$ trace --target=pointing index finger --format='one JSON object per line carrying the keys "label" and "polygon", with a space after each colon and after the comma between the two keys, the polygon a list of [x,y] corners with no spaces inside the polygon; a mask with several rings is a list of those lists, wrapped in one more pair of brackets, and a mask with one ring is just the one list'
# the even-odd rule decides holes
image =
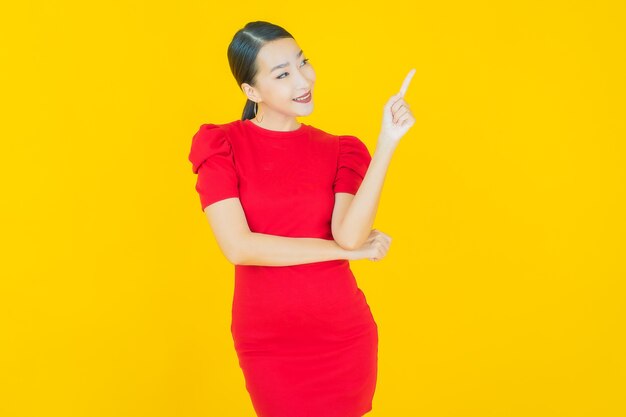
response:
{"label": "pointing index finger", "polygon": [[416,71],[415,69],[411,69],[408,74],[405,78],[401,87],[400,92],[401,96],[404,97],[404,95],[405,95],[412,78]]}

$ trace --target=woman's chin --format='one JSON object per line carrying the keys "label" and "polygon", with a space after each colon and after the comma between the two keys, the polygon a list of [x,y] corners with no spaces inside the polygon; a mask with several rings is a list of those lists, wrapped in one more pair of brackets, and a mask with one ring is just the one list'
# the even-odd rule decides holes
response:
{"label": "woman's chin", "polygon": [[314,110],[314,106],[312,105],[305,109],[304,109],[299,112],[298,113],[299,116],[306,116],[310,115],[313,111]]}

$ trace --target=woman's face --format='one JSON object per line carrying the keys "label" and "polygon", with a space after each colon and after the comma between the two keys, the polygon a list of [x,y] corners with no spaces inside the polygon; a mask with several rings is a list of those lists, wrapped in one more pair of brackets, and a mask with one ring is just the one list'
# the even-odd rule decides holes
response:
{"label": "woman's face", "polygon": [[[260,50],[257,56],[257,62],[258,70],[256,78],[256,85],[253,87],[245,83],[241,85],[247,93],[248,97],[259,103],[258,108],[258,115],[264,118],[267,116],[271,119],[287,117],[304,116],[310,114],[313,109],[313,88],[316,76],[313,68],[303,52],[293,38],[281,38],[266,43]],[[293,99],[311,92],[309,102],[298,102]]]}

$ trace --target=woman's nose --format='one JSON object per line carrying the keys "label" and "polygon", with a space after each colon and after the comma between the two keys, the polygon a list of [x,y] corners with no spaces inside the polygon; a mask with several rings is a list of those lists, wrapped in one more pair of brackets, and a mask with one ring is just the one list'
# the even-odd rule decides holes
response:
{"label": "woman's nose", "polygon": [[298,75],[296,84],[298,89],[306,90],[310,89],[312,82],[302,71],[298,71],[297,73]]}

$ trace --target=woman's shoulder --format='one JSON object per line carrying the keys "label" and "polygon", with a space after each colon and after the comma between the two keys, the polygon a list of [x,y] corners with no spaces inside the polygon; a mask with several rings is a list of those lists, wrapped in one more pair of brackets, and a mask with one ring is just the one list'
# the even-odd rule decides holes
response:
{"label": "woman's shoulder", "polygon": [[199,168],[205,160],[215,156],[221,156],[230,155],[232,151],[232,143],[237,140],[238,134],[237,135],[238,120],[233,122],[219,123],[206,122],[201,124],[192,137],[191,146],[188,157],[192,163],[194,172],[197,173]]}
{"label": "woman's shoulder", "polygon": [[353,134],[330,133],[316,127],[310,126],[313,131],[317,132],[318,136],[328,141],[332,141],[340,150],[354,148],[367,148],[365,143],[357,136]]}
{"label": "woman's shoulder", "polygon": [[351,135],[333,133],[312,125],[307,125],[312,133],[316,136],[337,143],[341,141],[347,136],[354,137]]}
{"label": "woman's shoulder", "polygon": [[236,133],[241,130],[243,125],[243,121],[239,120],[234,120],[232,121],[219,123],[217,122],[205,122],[200,124],[199,131],[210,131],[215,130],[215,133],[224,133],[228,136],[230,134]]}
{"label": "woman's shoulder", "polygon": [[[199,132],[213,136],[218,136],[230,142],[236,142],[241,138],[245,138],[249,133],[246,128],[244,120],[237,119],[235,120],[221,123],[213,122],[205,122],[200,125]],[[346,144],[346,146],[364,144],[358,137],[352,134],[348,134],[334,133],[308,123],[302,123],[310,134],[309,136],[317,140],[322,140],[326,142],[331,142],[337,145]]]}
{"label": "woman's shoulder", "polygon": [[232,143],[240,141],[245,135],[244,125],[242,120],[236,120],[232,121],[219,123],[217,122],[207,122],[201,123],[195,135],[201,137],[214,141],[218,140]]}

